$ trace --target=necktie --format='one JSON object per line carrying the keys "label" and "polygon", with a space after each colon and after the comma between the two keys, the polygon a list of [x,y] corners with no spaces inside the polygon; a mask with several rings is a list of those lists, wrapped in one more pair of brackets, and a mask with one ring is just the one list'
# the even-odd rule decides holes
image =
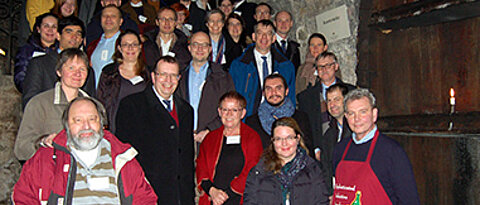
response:
{"label": "necktie", "polygon": [[260,57],[263,59],[262,67],[263,75],[263,79],[265,79],[268,75],[268,70],[267,57],[265,56]]}
{"label": "necktie", "polygon": [[163,100],[163,103],[166,105],[168,112],[171,112],[171,109],[170,100]]}
{"label": "necktie", "polygon": [[285,40],[281,40],[281,46],[284,53],[286,53],[286,41]]}

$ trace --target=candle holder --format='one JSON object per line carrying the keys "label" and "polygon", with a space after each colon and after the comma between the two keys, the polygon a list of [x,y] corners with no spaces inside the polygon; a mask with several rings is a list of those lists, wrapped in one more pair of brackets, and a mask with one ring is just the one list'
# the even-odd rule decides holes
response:
{"label": "candle holder", "polygon": [[451,105],[450,108],[450,115],[453,115],[455,112],[455,105]]}

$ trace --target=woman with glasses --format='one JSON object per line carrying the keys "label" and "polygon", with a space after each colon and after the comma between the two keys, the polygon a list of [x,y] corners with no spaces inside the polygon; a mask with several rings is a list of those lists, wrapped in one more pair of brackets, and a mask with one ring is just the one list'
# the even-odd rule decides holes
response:
{"label": "woman with glasses", "polygon": [[222,127],[208,133],[200,146],[196,169],[198,188],[201,194],[199,204],[202,205],[212,204],[216,205],[225,204],[242,204],[242,198],[245,187],[245,181],[250,170],[258,161],[262,152],[262,144],[259,135],[251,128],[241,122],[246,113],[246,99],[235,91],[230,91],[223,95],[220,100],[218,112],[222,122]]}
{"label": "woman with glasses", "polygon": [[100,77],[97,92],[97,99],[102,102],[106,109],[108,116],[109,128],[113,133],[115,130],[115,117],[121,99],[131,94],[143,91],[146,87],[146,85],[149,80],[148,74],[145,68],[145,64],[142,58],[142,46],[139,34],[132,30],[126,30],[125,32],[121,33],[116,42],[116,49],[113,55],[114,63],[105,66]]}
{"label": "woman with glasses", "polygon": [[192,33],[192,25],[191,25],[187,23],[189,19],[190,13],[189,11],[183,4],[179,3],[174,3],[176,4],[172,4],[170,7],[176,11],[177,20],[176,23],[176,28],[180,30],[188,37],[190,37]]}
{"label": "woman with glasses", "polygon": [[265,151],[260,161],[250,172],[247,179],[244,197],[244,204],[273,204],[300,205],[307,204],[312,205],[325,204],[329,204],[327,189],[322,172],[317,162],[308,156],[308,152],[303,140],[303,133],[294,119],[290,117],[285,117],[275,121],[272,126],[272,135],[271,142]]}

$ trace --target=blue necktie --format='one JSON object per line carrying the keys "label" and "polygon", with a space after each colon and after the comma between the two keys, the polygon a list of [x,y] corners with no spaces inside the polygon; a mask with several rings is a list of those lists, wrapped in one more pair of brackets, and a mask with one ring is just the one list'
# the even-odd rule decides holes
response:
{"label": "blue necktie", "polygon": [[286,53],[286,41],[285,40],[281,40],[281,46],[284,53]]}
{"label": "blue necktie", "polygon": [[268,70],[267,57],[265,56],[260,57],[263,59],[262,69],[263,71],[263,79],[265,79],[268,75]]}
{"label": "blue necktie", "polygon": [[168,112],[171,112],[171,109],[170,100],[163,100],[163,102],[167,107]]}

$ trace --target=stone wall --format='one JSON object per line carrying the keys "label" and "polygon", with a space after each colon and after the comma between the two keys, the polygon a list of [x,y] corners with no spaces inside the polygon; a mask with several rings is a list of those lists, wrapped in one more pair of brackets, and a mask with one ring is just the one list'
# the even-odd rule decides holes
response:
{"label": "stone wall", "polygon": [[[8,75],[0,74],[0,105],[1,109],[0,114],[0,204],[9,204],[9,202],[11,191],[20,174],[21,166],[13,154],[14,143],[20,120],[21,106],[21,95],[16,89],[13,83],[13,79],[12,75]],[[3,68],[1,65],[0,68],[3,72]]]}
{"label": "stone wall", "polygon": [[290,37],[296,39],[301,45],[300,51],[302,52],[302,63],[308,48],[307,41],[310,34],[317,32],[315,17],[321,13],[345,4],[348,9],[347,11],[350,23],[351,36],[349,37],[332,43],[328,42],[330,51],[336,54],[339,60],[342,77],[344,81],[352,84],[356,84],[357,78],[355,71],[357,64],[357,33],[359,22],[359,12],[360,0],[249,0],[249,2],[256,2],[254,3],[266,2],[274,8],[274,12],[282,10],[290,11],[294,16],[295,23],[290,33]]}

